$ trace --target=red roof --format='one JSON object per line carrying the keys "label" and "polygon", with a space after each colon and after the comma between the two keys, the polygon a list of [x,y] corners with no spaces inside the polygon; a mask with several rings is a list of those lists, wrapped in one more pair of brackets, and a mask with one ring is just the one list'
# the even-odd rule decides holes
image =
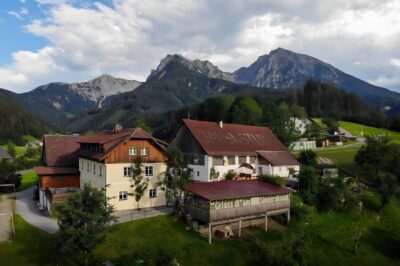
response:
{"label": "red roof", "polygon": [[153,141],[157,146],[163,150],[165,150],[168,144],[152,136],[142,129],[140,128],[136,128],[134,129],[126,129],[122,131],[117,133],[109,132],[104,132],[98,135],[83,138],[79,143],[84,144],[98,144],[102,145],[105,144],[110,145],[103,152],[87,151],[89,150],[80,149],[75,152],[75,155],[86,158],[99,161],[105,159],[111,151],[123,141],[127,139],[147,139]]}
{"label": "red roof", "polygon": [[216,200],[232,199],[274,195],[285,194],[293,192],[293,190],[285,187],[281,187],[259,180],[240,180],[238,181],[226,180],[224,181],[215,182],[193,183],[195,182],[189,184],[189,191],[194,194],[211,201]]}
{"label": "red roof", "polygon": [[69,167],[78,165],[78,158],[73,154],[80,146],[79,141],[84,137],[72,135],[45,135],[44,140],[44,154],[44,164],[49,167]]}
{"label": "red roof", "polygon": [[111,131],[106,131],[98,134],[94,136],[91,136],[85,137],[78,142],[81,143],[90,143],[103,144],[126,137],[132,133],[133,129],[126,129],[119,132],[115,133]]}
{"label": "red roof", "polygon": [[277,165],[275,166],[284,165],[300,165],[300,163],[294,158],[292,154],[291,154],[287,151],[257,151],[258,154],[272,165]]}
{"label": "red roof", "polygon": [[224,123],[221,129],[218,122],[211,122],[183,119],[184,123],[197,141],[208,155],[217,155],[221,156],[226,155],[251,155],[256,156],[258,150],[275,151],[287,151],[287,149],[273,133],[268,127],[263,127],[233,124]]}
{"label": "red roof", "polygon": [[53,167],[37,166],[36,168],[35,166],[35,170],[38,175],[48,175],[67,174],[79,174],[79,170],[78,168],[68,167]]}

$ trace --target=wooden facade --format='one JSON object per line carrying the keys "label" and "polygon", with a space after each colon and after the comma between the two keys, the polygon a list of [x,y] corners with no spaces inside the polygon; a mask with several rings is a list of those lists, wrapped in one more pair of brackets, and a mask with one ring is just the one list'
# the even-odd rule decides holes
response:
{"label": "wooden facade", "polygon": [[[128,140],[121,143],[110,152],[105,160],[105,164],[122,163],[134,163],[137,156],[141,157],[143,163],[148,163],[165,162],[166,158],[160,148],[155,145],[152,141],[146,140],[139,140],[131,139],[133,140]],[[129,148],[136,148],[136,156],[129,155]],[[142,148],[148,148],[148,155],[141,155]]]}
{"label": "wooden facade", "polygon": [[185,200],[185,211],[194,219],[206,223],[223,221],[240,218],[253,216],[264,215],[268,212],[276,214],[283,213],[287,213],[290,208],[290,194],[283,194],[281,195],[268,196],[262,197],[244,198],[231,200],[209,201],[205,199],[191,195],[187,196]]}
{"label": "wooden facade", "polygon": [[60,188],[71,187],[75,187],[79,188],[80,184],[79,174],[71,174],[69,175],[41,175],[40,178],[40,188],[44,190],[44,189],[49,188]]}

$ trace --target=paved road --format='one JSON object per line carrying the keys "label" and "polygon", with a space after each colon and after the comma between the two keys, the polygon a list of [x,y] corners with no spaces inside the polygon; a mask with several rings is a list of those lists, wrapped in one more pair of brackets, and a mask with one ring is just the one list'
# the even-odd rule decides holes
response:
{"label": "paved road", "polygon": [[0,242],[5,241],[6,241],[10,238],[11,232],[11,224],[12,204],[12,200],[8,199],[8,197],[7,196],[3,196],[0,200]]}
{"label": "paved road", "polygon": [[43,215],[38,209],[35,205],[37,203],[32,199],[34,192],[34,186],[27,189],[17,193],[16,202],[16,212],[21,215],[24,220],[30,224],[40,229],[49,233],[53,233],[57,232],[59,228],[56,220],[49,217]]}

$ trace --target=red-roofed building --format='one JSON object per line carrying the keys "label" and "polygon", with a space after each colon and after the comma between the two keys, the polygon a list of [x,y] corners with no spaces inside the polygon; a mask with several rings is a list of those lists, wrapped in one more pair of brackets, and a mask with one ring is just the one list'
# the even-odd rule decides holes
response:
{"label": "red-roofed building", "polygon": [[78,157],[73,154],[80,146],[79,142],[83,137],[72,135],[44,135],[42,158],[42,165],[35,168],[35,170],[39,177],[39,184],[38,188],[39,200],[41,206],[51,212],[51,205],[53,201],[52,193],[50,192],[57,190],[61,190],[65,191],[78,189],[80,185],[78,162]]}
{"label": "red-roofed building", "polygon": [[52,202],[64,200],[69,192],[77,190],[87,182],[100,189],[104,189],[108,200],[118,211],[137,208],[137,204],[133,195],[132,168],[136,158],[141,157],[143,164],[143,174],[150,180],[147,190],[139,203],[139,208],[166,206],[165,192],[157,189],[158,176],[166,170],[165,159],[165,151],[168,144],[153,137],[140,128],[130,129],[121,129],[106,131],[93,136],[57,135],[45,135],[42,157],[42,165],[35,168],[39,176],[39,197],[41,205],[50,212]]}
{"label": "red-roofed building", "polygon": [[[294,158],[283,143],[275,136],[269,128],[263,127],[202,121],[184,119],[182,125],[177,132],[171,144],[175,145],[181,149],[189,160],[189,165],[193,170],[193,180],[205,182],[224,180],[226,174],[230,171],[237,173],[238,177],[255,178],[261,174],[265,174],[276,175],[284,178],[288,178],[292,168],[294,172],[299,172],[299,164]],[[218,177],[213,179],[210,173],[213,167],[218,174]]]}
{"label": "red-roofed building", "polygon": [[[136,128],[109,132],[104,132],[95,136],[87,137],[79,141],[80,147],[74,154],[79,157],[80,182],[81,188],[86,183],[91,183],[95,188],[104,189],[109,203],[114,206],[115,210],[121,211],[138,208],[150,208],[166,206],[166,200],[165,191],[160,190],[156,185],[159,181],[158,179],[161,174],[166,171],[165,154],[167,143],[155,138],[140,128]],[[149,185],[138,204],[135,199],[132,176],[134,164],[137,157],[141,157],[143,167],[142,171],[144,176],[149,179]]]}
{"label": "red-roofed building", "polygon": [[290,194],[294,191],[289,188],[276,186],[260,180],[240,180],[238,181],[228,180],[216,182],[194,182],[189,185],[184,201],[185,211],[192,219],[202,223],[208,224],[209,229],[209,241],[211,242],[212,235],[217,230],[222,231],[226,230],[227,226],[231,229],[238,229],[239,237],[241,233],[241,228],[260,223],[264,224],[266,231],[268,227],[268,217],[283,214],[285,214],[289,223],[290,217]]}

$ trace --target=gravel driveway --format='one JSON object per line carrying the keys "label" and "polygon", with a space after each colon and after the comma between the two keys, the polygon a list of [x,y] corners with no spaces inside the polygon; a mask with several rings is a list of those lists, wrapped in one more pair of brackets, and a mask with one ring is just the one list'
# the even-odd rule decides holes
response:
{"label": "gravel driveway", "polygon": [[40,212],[36,206],[36,202],[32,200],[34,193],[34,186],[27,189],[16,193],[16,210],[17,214],[21,215],[24,220],[33,226],[38,228],[49,233],[53,233],[57,232],[59,228],[56,220],[49,217],[45,216]]}

